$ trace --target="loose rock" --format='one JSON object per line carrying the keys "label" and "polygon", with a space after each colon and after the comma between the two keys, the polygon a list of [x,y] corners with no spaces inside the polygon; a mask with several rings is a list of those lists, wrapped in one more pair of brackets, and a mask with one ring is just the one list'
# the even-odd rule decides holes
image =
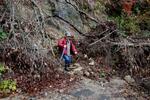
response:
{"label": "loose rock", "polygon": [[89,65],[94,66],[95,64],[94,60],[91,58],[88,60],[90,61]]}
{"label": "loose rock", "polygon": [[125,78],[125,82],[126,81],[129,83],[134,83],[135,81],[130,75],[126,75],[128,76],[125,76],[124,80]]}
{"label": "loose rock", "polygon": [[87,71],[86,72],[85,70],[84,75],[88,77],[90,76],[90,73]]}

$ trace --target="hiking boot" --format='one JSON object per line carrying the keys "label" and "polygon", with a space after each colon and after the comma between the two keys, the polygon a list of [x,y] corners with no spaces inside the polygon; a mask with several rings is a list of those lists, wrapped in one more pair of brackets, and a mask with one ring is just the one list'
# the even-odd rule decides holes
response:
{"label": "hiking boot", "polygon": [[70,71],[69,67],[71,66],[68,64],[66,64],[64,70],[66,71]]}
{"label": "hiking boot", "polygon": [[65,71],[69,71],[71,70],[67,67],[65,67],[64,69]]}

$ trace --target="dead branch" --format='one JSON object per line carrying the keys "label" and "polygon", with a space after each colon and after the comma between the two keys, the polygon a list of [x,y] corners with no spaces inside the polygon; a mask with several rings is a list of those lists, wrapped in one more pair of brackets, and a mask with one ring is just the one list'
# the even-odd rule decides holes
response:
{"label": "dead branch", "polygon": [[15,15],[15,11],[14,4],[11,2],[10,2],[12,7],[10,8],[11,12],[11,16],[12,14],[11,19],[12,19],[11,24],[11,28],[10,33],[11,31],[14,35],[15,32],[14,31],[14,25]]}
{"label": "dead branch", "polygon": [[6,13],[6,10],[5,10],[0,19],[0,23],[2,21]]}
{"label": "dead branch", "polygon": [[106,35],[98,40],[88,45],[91,46],[101,41],[109,36],[117,30],[115,30],[111,32]]}
{"label": "dead branch", "polygon": [[150,43],[138,43],[124,42],[125,43],[121,42],[114,42],[106,40],[108,41],[106,42],[114,45],[122,46],[135,47],[139,47],[146,46],[150,46]]}

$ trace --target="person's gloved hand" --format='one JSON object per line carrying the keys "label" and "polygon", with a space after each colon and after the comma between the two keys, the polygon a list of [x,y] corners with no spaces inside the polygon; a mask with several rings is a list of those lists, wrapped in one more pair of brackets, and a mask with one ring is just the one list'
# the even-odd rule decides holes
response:
{"label": "person's gloved hand", "polygon": [[80,58],[78,52],[73,53],[76,54],[74,56],[77,61],[79,58]]}
{"label": "person's gloved hand", "polygon": [[64,45],[64,49],[65,48],[68,46]]}
{"label": "person's gloved hand", "polygon": [[75,55],[77,55],[77,52],[75,52]]}

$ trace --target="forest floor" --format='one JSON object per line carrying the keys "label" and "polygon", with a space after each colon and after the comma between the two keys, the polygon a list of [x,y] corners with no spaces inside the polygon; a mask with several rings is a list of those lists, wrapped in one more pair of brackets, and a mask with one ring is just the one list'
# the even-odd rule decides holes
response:
{"label": "forest floor", "polygon": [[[24,95],[14,96],[3,99],[1,100],[9,100],[7,99],[14,100],[47,100],[126,100],[125,95],[129,93],[129,92],[131,93],[131,91],[130,91],[125,88],[126,82],[120,79],[112,79],[110,82],[102,83],[88,79],[83,77],[81,81],[73,88],[68,89],[67,91],[59,90],[59,92],[57,92],[47,91],[42,93],[38,96],[26,96]],[[133,92],[131,95],[130,93],[130,100],[131,98],[135,99],[134,95],[137,94]]]}
{"label": "forest floor", "polygon": [[[41,92],[37,93],[36,95],[18,94],[13,94],[6,98],[0,99],[3,100],[146,100],[149,98],[144,95],[145,94],[138,93],[138,91],[136,91],[124,80],[119,77],[115,76],[111,76],[109,79],[105,77],[96,79],[90,76],[91,73],[85,72],[86,67],[90,68],[89,67],[91,66],[82,66],[78,63],[75,63],[71,71],[67,72],[64,71],[64,73],[66,73],[69,75],[73,76],[73,77],[69,79],[71,80],[74,78],[74,74],[75,75],[80,78],[75,84],[66,88],[58,89],[54,90],[50,90],[46,89]],[[63,67],[58,70],[63,71]]]}

